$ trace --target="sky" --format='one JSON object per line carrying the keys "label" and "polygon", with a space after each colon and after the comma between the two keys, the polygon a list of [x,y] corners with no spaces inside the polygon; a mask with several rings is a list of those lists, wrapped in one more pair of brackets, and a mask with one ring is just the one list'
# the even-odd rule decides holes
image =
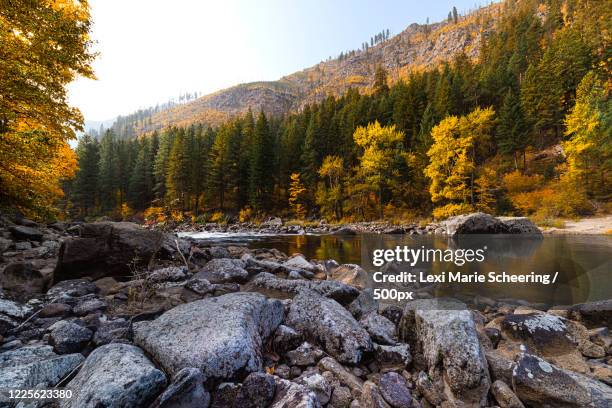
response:
{"label": "sky", "polygon": [[490,1],[485,0],[243,0],[90,0],[93,25],[92,30],[93,48],[99,55],[93,64],[97,80],[79,78],[69,85],[69,99],[72,105],[78,107],[89,122],[106,120],[176,98],[185,91],[206,94],[244,82],[274,80],[318,63],[343,51],[359,48],[362,43],[383,29],[389,28],[391,35],[399,33],[412,23],[436,22],[446,18],[454,5],[460,14]]}

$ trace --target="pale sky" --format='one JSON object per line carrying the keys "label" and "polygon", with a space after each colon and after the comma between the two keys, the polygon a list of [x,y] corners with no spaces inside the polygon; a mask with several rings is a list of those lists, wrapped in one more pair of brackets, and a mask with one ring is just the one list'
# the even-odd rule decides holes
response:
{"label": "pale sky", "polygon": [[101,53],[93,64],[98,80],[78,79],[69,86],[70,103],[81,109],[87,120],[106,120],[176,98],[182,93],[196,91],[206,94],[244,82],[276,79],[315,64],[342,51],[359,48],[360,44],[383,29],[389,28],[392,35],[397,34],[413,22],[424,23],[428,16],[431,22],[443,20],[454,5],[462,13],[481,4],[489,4],[487,0],[269,0],[89,0],[92,9],[94,50]]}

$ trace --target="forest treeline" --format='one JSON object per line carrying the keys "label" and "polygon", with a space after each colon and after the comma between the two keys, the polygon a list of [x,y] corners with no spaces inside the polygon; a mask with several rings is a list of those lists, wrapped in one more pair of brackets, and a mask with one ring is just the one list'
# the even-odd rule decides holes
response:
{"label": "forest treeline", "polygon": [[247,219],[276,213],[296,217],[323,217],[331,221],[423,216],[443,217],[478,210],[501,214],[534,215],[542,219],[593,212],[610,200],[612,157],[612,112],[610,100],[610,11],[602,1],[506,1],[497,29],[484,41],[478,64],[461,54],[439,68],[413,73],[389,87],[386,70],[377,68],[374,88],[366,95],[353,89],[338,97],[331,96],[298,112],[275,118],[252,110],[215,128],[201,124],[171,128],[144,137],[122,140],[108,130],[100,140],[90,137],[81,138],[77,150],[79,169],[74,180],[67,185],[70,211],[80,216],[109,215],[120,217],[148,210],[147,215],[189,214],[207,219],[225,214]]}

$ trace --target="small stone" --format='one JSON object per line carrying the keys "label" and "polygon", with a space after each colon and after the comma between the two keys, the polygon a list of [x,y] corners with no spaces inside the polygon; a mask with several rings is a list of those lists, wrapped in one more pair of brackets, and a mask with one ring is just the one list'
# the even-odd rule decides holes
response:
{"label": "small stone", "polygon": [[70,314],[72,309],[70,305],[63,303],[50,303],[46,305],[39,311],[38,316],[42,318],[53,317],[59,316],[62,317],[66,316]]}
{"label": "small stone", "polygon": [[348,307],[348,309],[353,315],[356,319],[360,319],[364,316],[368,314],[377,312],[379,307],[379,302],[373,296],[373,289],[369,288],[363,290],[360,294]]}
{"label": "small stone", "polygon": [[270,404],[274,397],[276,384],[273,376],[263,373],[251,373],[246,377],[238,394],[235,405],[239,408],[253,408],[266,407]]}
{"label": "small stone", "polygon": [[376,384],[370,381],[366,381],[364,384],[360,399],[359,400],[360,407],[365,408],[388,408],[390,407],[384,399],[381,394],[379,389]]}
{"label": "small stone", "polygon": [[323,356],[323,352],[319,349],[313,346],[309,342],[304,342],[296,349],[292,351],[287,352],[286,355],[288,361],[290,365],[297,366],[308,366],[315,365],[319,359]]}
{"label": "small stone", "polygon": [[203,384],[205,379],[199,369],[193,368],[184,368],[176,374],[171,383],[166,389],[153,403],[149,408],[193,408],[208,407],[210,400],[210,394],[204,389]]}
{"label": "small stone", "polygon": [[302,339],[300,334],[292,328],[284,325],[280,325],[275,332],[272,342],[273,350],[278,353],[284,353],[288,350],[296,349],[300,344]]}
{"label": "small stone", "polygon": [[333,408],[348,408],[352,400],[352,396],[349,388],[342,386],[338,386],[333,389],[331,397],[330,403]]}
{"label": "small stone", "polygon": [[319,402],[323,405],[327,404],[331,398],[332,388],[321,374],[315,373],[315,374],[303,376],[297,382],[302,384],[315,393]]}
{"label": "small stone", "polygon": [[366,329],[374,341],[381,344],[394,345],[397,343],[395,334],[396,328],[392,322],[383,316],[379,315],[376,313],[370,313],[360,319],[359,324]]}
{"label": "small stone", "polygon": [[78,316],[84,316],[88,314],[96,312],[105,310],[107,307],[107,303],[99,299],[90,299],[92,300],[87,300],[76,305],[73,309],[73,313]]}
{"label": "small stone", "polygon": [[410,408],[412,405],[412,397],[405,379],[400,375],[394,372],[389,372],[381,375],[379,388],[381,393],[386,402],[395,408]]}
{"label": "small stone", "polygon": [[493,383],[491,387],[491,391],[496,400],[501,408],[524,408],[524,406],[521,402],[516,395],[507,384],[503,382],[498,380]]}
{"label": "small stone", "polygon": [[390,367],[405,368],[412,362],[409,345],[401,343],[393,346],[374,344],[375,359],[382,367]]}
{"label": "small stone", "polygon": [[289,374],[290,378],[295,378],[299,377],[302,373],[302,370],[297,366],[293,366],[290,368],[290,372]]}

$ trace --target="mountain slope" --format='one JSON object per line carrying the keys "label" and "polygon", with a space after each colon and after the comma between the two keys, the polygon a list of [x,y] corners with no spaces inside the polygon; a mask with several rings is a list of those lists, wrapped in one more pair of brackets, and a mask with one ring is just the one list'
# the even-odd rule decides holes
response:
{"label": "mountain slope", "polygon": [[349,56],[326,61],[284,77],[276,81],[242,84],[201,97],[191,102],[155,113],[148,123],[135,130],[140,134],[173,125],[186,125],[197,122],[217,125],[229,117],[245,112],[249,108],[256,110],[263,109],[266,113],[279,114],[300,109],[306,104],[319,101],[329,95],[340,95],[353,86],[366,93],[372,86],[376,68],[381,65],[388,71],[391,82],[404,77],[411,71],[432,67],[449,60],[462,51],[472,59],[477,59],[482,36],[492,30],[499,13],[500,4],[493,4],[461,17],[457,23],[444,22],[427,25],[412,24],[399,34],[366,50],[359,50]]}

